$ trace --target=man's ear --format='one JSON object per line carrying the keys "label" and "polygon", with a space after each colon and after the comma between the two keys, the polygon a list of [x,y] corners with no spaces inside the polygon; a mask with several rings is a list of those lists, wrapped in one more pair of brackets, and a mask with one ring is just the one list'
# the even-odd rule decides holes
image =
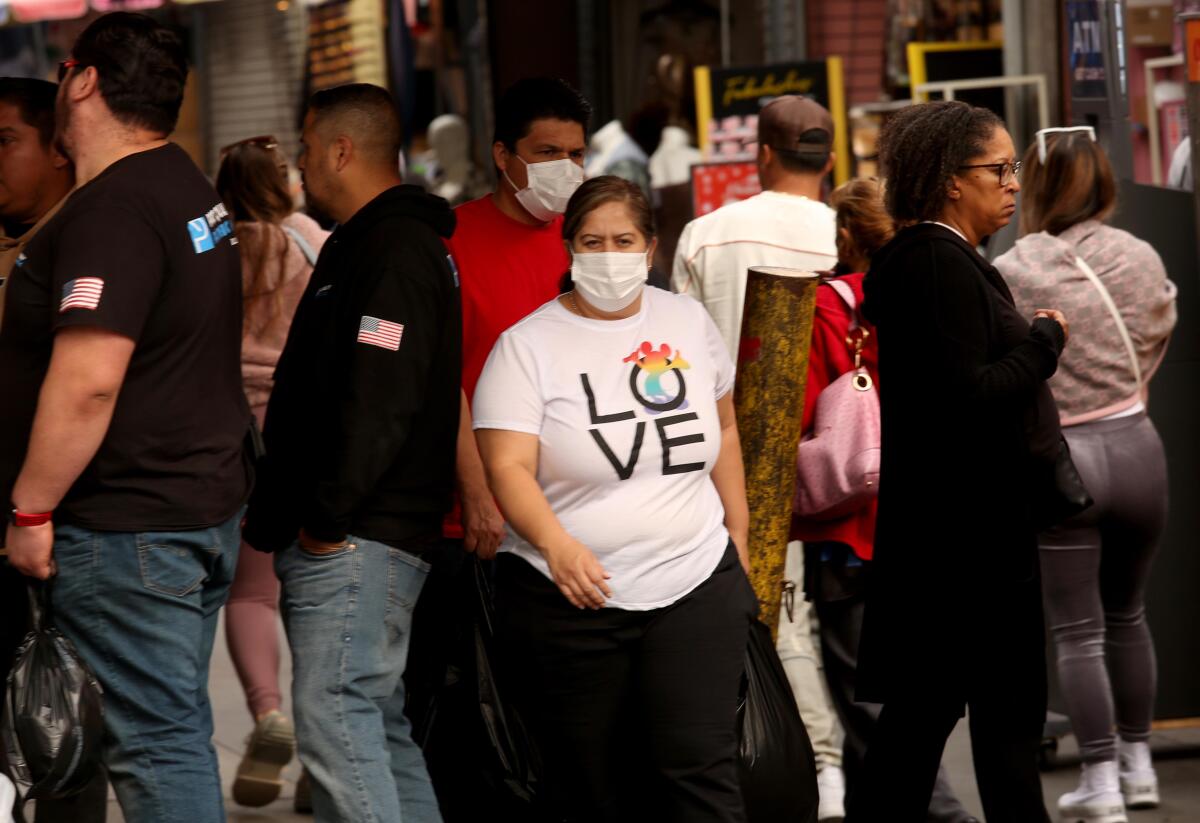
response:
{"label": "man's ear", "polygon": [[493,164],[502,172],[506,172],[509,159],[509,153],[507,148],[502,141],[496,141],[492,147]]}
{"label": "man's ear", "polygon": [[71,160],[61,151],[56,143],[51,145],[49,151],[53,168],[57,170],[61,170],[66,168],[71,165]]}
{"label": "man's ear", "polygon": [[351,161],[354,153],[354,147],[353,142],[347,135],[338,135],[330,146],[330,150],[333,155],[334,165],[335,170],[339,172],[344,171]]}
{"label": "man's ear", "polygon": [[836,152],[831,151],[821,174],[822,178],[832,172],[836,164]]}
{"label": "man's ear", "polygon": [[957,181],[957,177],[952,176],[947,185],[947,196],[953,200],[960,200],[962,193]]}
{"label": "man's ear", "polygon": [[68,87],[68,97],[76,101],[83,100],[98,92],[99,86],[98,71],[92,66],[87,66],[78,71],[67,81]]}

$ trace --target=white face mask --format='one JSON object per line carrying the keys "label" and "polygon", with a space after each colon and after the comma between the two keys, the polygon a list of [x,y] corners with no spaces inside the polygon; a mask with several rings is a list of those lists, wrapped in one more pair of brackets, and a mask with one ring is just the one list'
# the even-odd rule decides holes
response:
{"label": "white face mask", "polygon": [[578,253],[573,256],[571,274],[574,286],[592,306],[602,311],[613,312],[621,311],[633,303],[641,293],[648,278],[649,265],[646,252],[599,252],[595,253]]}
{"label": "white face mask", "polygon": [[[548,222],[565,212],[568,201],[584,180],[584,170],[569,158],[531,164],[518,157],[526,166],[528,182],[526,188],[517,190],[515,196],[524,209],[537,220]],[[515,184],[504,170],[505,179],[516,189]]]}

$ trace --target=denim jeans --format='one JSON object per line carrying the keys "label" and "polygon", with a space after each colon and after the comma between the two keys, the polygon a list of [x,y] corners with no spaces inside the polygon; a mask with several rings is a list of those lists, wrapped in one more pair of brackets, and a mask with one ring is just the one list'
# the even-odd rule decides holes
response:
{"label": "denim jeans", "polygon": [[276,555],[276,571],[282,583],[282,613],[293,657],[293,699],[300,758],[311,775],[315,816],[318,823],[440,823],[441,819],[422,752],[412,739],[410,723],[404,713],[405,698],[402,677],[406,664],[414,608],[430,566],[412,553],[351,535],[347,548],[324,554],[313,554],[295,544]]}
{"label": "denim jeans", "polygon": [[59,570],[52,584],[51,599],[55,623],[91,667],[103,687],[106,734],[103,759],[127,822],[134,823],[222,823],[225,818],[217,759],[212,743],[213,724],[207,689],[210,660],[219,613],[232,580],[240,542],[240,512],[219,526],[189,531],[128,533],[98,532],[71,526],[55,526],[54,556]]}

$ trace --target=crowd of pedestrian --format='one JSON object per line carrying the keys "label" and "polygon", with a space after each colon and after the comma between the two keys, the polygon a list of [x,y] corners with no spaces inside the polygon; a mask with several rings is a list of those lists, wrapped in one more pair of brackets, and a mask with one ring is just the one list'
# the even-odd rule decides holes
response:
{"label": "crowd of pedestrian", "polygon": [[[1046,704],[1045,623],[1083,760],[1080,786],[1058,802],[1064,821],[1124,822],[1126,809],[1160,802],[1148,742],[1156,679],[1142,593],[1168,512],[1164,449],[1147,414],[1148,388],[1176,322],[1175,294],[1158,254],[1146,243],[1104,223],[1116,204],[1114,176],[1090,129],[1044,129],[1021,159],[1002,121],[990,111],[954,101],[916,105],[895,113],[879,138],[883,180],[853,179],[824,197],[834,163],[832,117],[818,102],[785,95],[764,107],[758,119],[758,172],[764,192],[694,220],[682,232],[670,278],[672,291],[649,285],[657,244],[652,204],[637,184],[582,171],[592,107],[560,80],[528,78],[508,89],[495,110],[495,191],[456,207],[401,178],[402,133],[391,95],[360,83],[317,91],[306,105],[298,164],[306,207],[334,226],[331,234],[299,208],[288,159],[273,136],[250,137],[223,149],[214,186],[170,137],[188,80],[184,44],[175,33],[141,14],[113,13],[92,22],[61,65],[58,83],[0,77],[0,487],[9,497],[1,629],[5,669],[25,628],[28,585],[49,587],[57,626],[94,673],[104,692],[103,769],[80,795],[37,802],[37,821],[101,820],[109,781],[132,823],[217,823],[226,819],[206,681],[220,612],[252,721],[233,800],[249,807],[276,800],[284,767],[298,751],[304,772],[296,806],[322,821],[452,821],[449,796],[475,790],[425,761],[411,701],[418,656],[467,608],[437,576],[481,563],[495,587],[497,669],[540,757],[541,802],[549,820],[743,822],[736,717],[750,625],[759,611],[749,579],[751,523],[733,398],[747,272],[754,265],[821,271],[798,456],[801,478],[821,437],[853,438],[874,459],[852,503],[819,507],[802,487],[790,531],[777,649],[815,751],[820,820],[973,822],[939,767],[947,736],[968,708],[979,793],[988,821],[1048,821],[1036,766]],[[292,658],[293,719],[283,713],[277,621],[282,618]],[[979,248],[1014,218],[1021,224],[1018,245],[991,263]],[[837,419],[822,401],[851,386],[862,415]],[[448,661],[420,659],[442,683]]]}

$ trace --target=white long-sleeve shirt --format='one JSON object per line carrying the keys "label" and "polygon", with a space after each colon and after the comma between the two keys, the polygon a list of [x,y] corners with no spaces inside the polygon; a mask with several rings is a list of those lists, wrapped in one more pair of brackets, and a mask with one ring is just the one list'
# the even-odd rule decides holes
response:
{"label": "white long-sleeve shirt", "polygon": [[693,296],[706,307],[736,363],[748,268],[755,266],[773,266],[815,271],[831,269],[837,262],[835,212],[824,204],[804,197],[767,190],[745,200],[730,204],[690,222],[681,233],[673,266],[672,287],[676,292]]}

